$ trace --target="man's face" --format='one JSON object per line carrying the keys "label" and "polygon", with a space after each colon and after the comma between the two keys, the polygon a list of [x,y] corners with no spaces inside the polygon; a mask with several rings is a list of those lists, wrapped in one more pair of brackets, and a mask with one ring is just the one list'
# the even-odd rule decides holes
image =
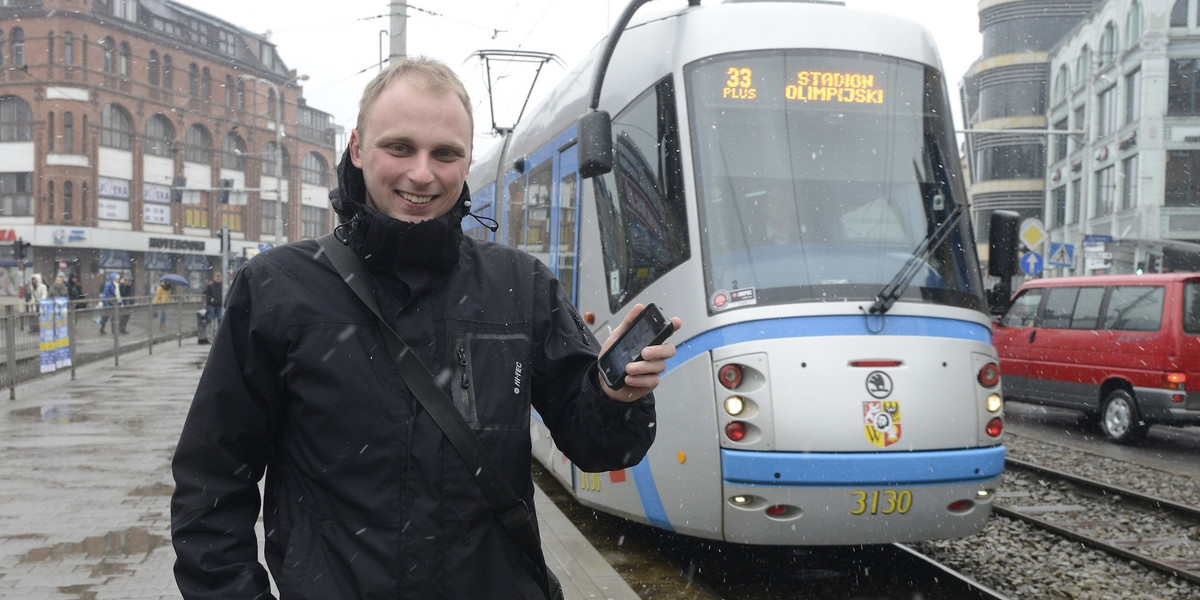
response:
{"label": "man's face", "polygon": [[362,131],[352,130],[350,142],[352,163],[364,171],[368,204],[395,219],[411,222],[425,221],[447,213],[458,200],[469,170],[472,134],[469,117],[460,100],[454,94],[430,92],[411,82],[411,76],[392,82],[369,107]]}

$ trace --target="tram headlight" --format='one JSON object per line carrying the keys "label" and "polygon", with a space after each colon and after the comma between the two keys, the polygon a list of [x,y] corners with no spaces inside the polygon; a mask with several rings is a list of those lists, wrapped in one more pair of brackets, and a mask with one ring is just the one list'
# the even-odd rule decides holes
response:
{"label": "tram headlight", "polygon": [[745,408],[745,403],[741,397],[737,396],[729,396],[724,403],[724,410],[730,415],[735,417],[741,414]]}
{"label": "tram headlight", "polygon": [[993,393],[987,397],[986,404],[987,410],[992,413],[997,413],[1003,408],[1003,402],[1001,397],[999,394]]}

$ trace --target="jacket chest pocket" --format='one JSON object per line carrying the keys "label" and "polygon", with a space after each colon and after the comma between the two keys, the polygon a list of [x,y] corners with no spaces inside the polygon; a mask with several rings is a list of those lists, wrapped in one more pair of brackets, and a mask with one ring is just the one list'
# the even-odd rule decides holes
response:
{"label": "jacket chest pocket", "polygon": [[456,407],[470,425],[476,430],[523,431],[528,428],[532,368],[530,357],[531,336],[525,332],[508,330],[491,332],[485,331],[458,332],[451,335],[451,360],[453,367],[449,389]]}

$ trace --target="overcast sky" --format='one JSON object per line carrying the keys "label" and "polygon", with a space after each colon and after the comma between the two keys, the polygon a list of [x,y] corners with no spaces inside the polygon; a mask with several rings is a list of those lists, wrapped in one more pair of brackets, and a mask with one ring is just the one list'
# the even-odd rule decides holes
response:
{"label": "overcast sky", "polygon": [[[477,145],[486,144],[491,121],[482,62],[471,54],[484,48],[555,53],[566,66],[551,63],[544,67],[535,92],[545,92],[601,39],[628,2],[613,0],[408,0],[408,54],[436,57],[458,70],[473,97],[478,128]],[[335,122],[349,132],[357,116],[357,102],[364,84],[378,71],[380,58],[388,56],[389,0],[179,0],[185,4],[257,33],[269,33],[287,66],[310,78],[302,83],[309,106],[333,114]],[[905,16],[928,27],[937,41],[953,99],[959,80],[981,51],[976,2],[965,0],[846,0],[847,6]],[[524,99],[524,93],[508,93],[508,100],[497,107],[497,122],[516,113]],[[683,5],[685,0],[660,0],[639,9],[646,12],[670,4]],[[956,125],[961,124],[955,100]],[[247,1],[253,1],[254,10],[247,10]]]}

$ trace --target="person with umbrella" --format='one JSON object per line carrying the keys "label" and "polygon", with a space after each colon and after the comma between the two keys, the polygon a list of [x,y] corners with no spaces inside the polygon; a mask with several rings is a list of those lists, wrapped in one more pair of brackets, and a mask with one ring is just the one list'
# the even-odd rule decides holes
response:
{"label": "person with umbrella", "polygon": [[165,304],[170,302],[173,286],[173,280],[181,277],[177,276],[173,277],[165,276],[160,279],[160,283],[152,300],[152,304],[165,306],[156,306],[154,311],[155,315],[159,317],[160,323],[159,328],[160,332],[165,331],[165,326],[168,312]]}

